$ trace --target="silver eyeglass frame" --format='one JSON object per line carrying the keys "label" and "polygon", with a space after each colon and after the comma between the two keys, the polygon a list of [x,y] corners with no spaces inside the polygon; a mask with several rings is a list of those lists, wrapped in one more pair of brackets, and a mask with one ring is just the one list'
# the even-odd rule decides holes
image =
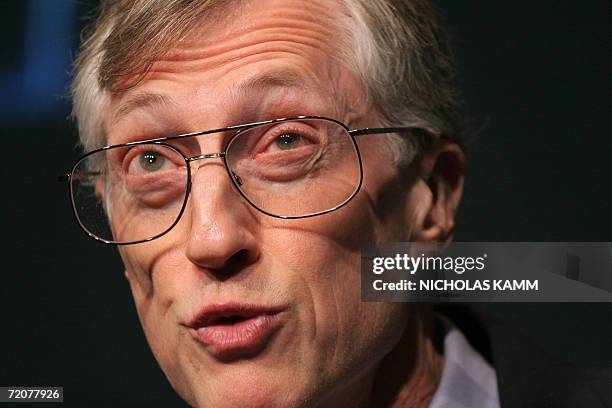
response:
{"label": "silver eyeglass frame", "polygon": [[[329,213],[340,209],[353,199],[360,190],[363,182],[363,167],[361,155],[355,138],[363,135],[397,133],[401,133],[413,131],[425,131],[418,127],[394,127],[351,129],[343,123],[337,120],[321,116],[294,116],[232,126],[223,128],[182,134],[159,138],[131,142],[106,146],[89,152],[80,157],[74,164],[69,172],[58,176],[58,181],[69,183],[69,194],[74,216],[82,230],[90,237],[99,242],[111,245],[130,245],[152,241],[166,234],[178,224],[186,208],[192,186],[190,162],[212,158],[222,158],[227,173],[235,188],[246,201],[254,208],[267,216],[283,219],[297,219],[313,217]],[[227,161],[227,151],[235,139],[244,131],[257,127],[276,123],[299,120],[309,120],[311,119],[332,122],[342,127],[350,136],[357,156],[359,168],[359,182],[352,194],[341,203],[331,208],[321,211],[304,215],[295,216],[279,215],[271,213],[259,207],[242,191],[239,178],[231,170]],[[104,239],[90,232],[80,219],[77,208],[73,183],[75,171],[80,164],[88,157],[99,152],[122,147],[137,146],[146,144],[161,145],[177,152],[185,160],[187,171],[187,182],[183,203],[175,221],[164,231],[152,237],[136,241],[118,242]],[[188,156],[174,146],[165,142],[191,137],[231,131],[237,132],[229,138],[225,144],[224,151],[217,153],[208,153],[195,156]]]}

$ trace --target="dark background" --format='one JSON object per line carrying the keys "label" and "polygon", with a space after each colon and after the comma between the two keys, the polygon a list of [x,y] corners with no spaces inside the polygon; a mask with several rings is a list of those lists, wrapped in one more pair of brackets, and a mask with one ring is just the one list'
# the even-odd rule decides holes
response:
{"label": "dark background", "polygon": [[[77,406],[182,406],[153,359],[140,328],[117,251],[86,238],[72,217],[66,186],[55,182],[55,176],[66,171],[80,153],[75,147],[77,134],[67,118],[70,103],[65,96],[69,69],[84,17],[96,2],[60,0],[1,1],[0,5],[2,56],[0,64],[3,203],[2,242],[3,263],[0,288],[0,386],[52,385],[64,387],[66,404]],[[438,5],[446,17],[458,63],[458,81],[475,124],[485,125],[468,152],[469,164],[465,194],[458,221],[456,241],[611,241],[611,215],[609,96],[608,1],[565,1],[511,2],[486,0],[462,2],[438,0]],[[479,304],[470,306],[500,318],[553,355],[570,362],[593,367],[612,367],[612,304]]]}

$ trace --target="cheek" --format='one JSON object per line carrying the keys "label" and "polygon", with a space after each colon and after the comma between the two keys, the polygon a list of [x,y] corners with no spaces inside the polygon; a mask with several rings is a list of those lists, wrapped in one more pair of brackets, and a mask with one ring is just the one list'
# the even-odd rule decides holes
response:
{"label": "cheek", "polygon": [[126,274],[131,286],[132,292],[137,305],[144,301],[159,295],[159,289],[163,290],[164,286],[155,282],[156,280],[165,278],[154,273],[154,267],[158,262],[172,257],[166,255],[173,250],[163,245],[167,240],[160,239],[144,244],[140,244],[131,246],[119,247],[119,251],[124,265],[126,269]]}
{"label": "cheek", "polygon": [[148,343],[159,364],[172,385],[183,397],[193,400],[185,372],[185,366],[191,365],[183,360],[180,351],[189,348],[188,339],[177,331],[179,310],[195,298],[191,295],[187,296],[186,288],[198,287],[192,282],[184,282],[190,277],[186,272],[185,264],[178,250],[169,248],[163,248],[158,245],[152,245],[146,250],[142,250],[145,246],[129,248],[125,247],[121,249],[121,255],[125,265],[128,278],[139,318]]}
{"label": "cheek", "polygon": [[343,330],[339,337],[342,341],[341,348],[344,352],[339,361],[344,365],[351,365],[347,372],[355,372],[372,368],[397,345],[406,328],[409,313],[407,305],[398,303],[364,302],[351,309],[345,309],[343,315],[346,321],[340,322],[340,326]]}
{"label": "cheek", "polygon": [[327,324],[333,327],[337,336],[338,348],[341,356],[340,361],[354,359],[368,361],[378,361],[377,355],[383,357],[399,339],[404,329],[407,316],[407,308],[404,304],[377,302],[361,302],[360,264],[358,260],[357,265],[353,265],[343,273],[335,270],[336,276],[331,281],[332,285],[329,291],[330,296],[324,300],[325,306],[321,308],[323,312],[329,320]]}
{"label": "cheek", "polygon": [[170,349],[169,345],[177,340],[170,336],[172,325],[177,324],[177,317],[173,313],[174,300],[181,298],[181,288],[189,284],[183,281],[189,277],[184,272],[185,268],[183,264],[182,268],[176,251],[169,248],[164,248],[160,245],[163,241],[157,244],[153,241],[147,245],[120,248],[120,253],[126,269],[126,274],[129,281],[137,312],[147,338],[155,354],[159,357]]}
{"label": "cheek", "polygon": [[319,366],[315,370],[323,376],[336,376],[344,373],[348,361],[373,362],[372,356],[391,349],[387,345],[397,341],[403,328],[403,307],[379,303],[361,303],[360,282],[361,246],[378,238],[382,233],[376,230],[372,210],[367,200],[360,200],[356,198],[353,203],[334,213],[297,223],[290,229],[270,229],[262,237],[263,252],[275,260],[275,279],[292,292],[298,315],[298,330],[303,358]]}
{"label": "cheek", "polygon": [[361,302],[359,265],[335,263],[335,268],[329,268],[330,276],[324,277],[312,287],[313,297],[312,302],[315,327],[313,331],[315,334],[312,358],[321,361],[320,374],[322,378],[342,379],[373,368],[399,341],[405,329],[408,316],[408,308],[403,303]]}
{"label": "cheek", "polygon": [[[361,202],[363,214],[369,214],[374,226],[372,237],[368,242],[389,242],[409,240],[413,229],[414,213],[421,200],[417,200],[421,194],[415,194],[415,186],[418,180],[417,175],[412,168],[400,169],[393,164],[387,146],[383,144],[365,143],[361,146],[364,172],[364,178],[363,185],[358,197]],[[370,138],[367,142],[374,142]]]}

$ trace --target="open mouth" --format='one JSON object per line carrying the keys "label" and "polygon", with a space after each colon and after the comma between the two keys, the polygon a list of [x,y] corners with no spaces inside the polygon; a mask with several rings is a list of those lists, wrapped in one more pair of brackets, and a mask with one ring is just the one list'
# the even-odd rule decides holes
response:
{"label": "open mouth", "polygon": [[265,347],[274,334],[282,325],[284,315],[282,310],[248,305],[227,304],[223,305],[215,305],[205,308],[189,325],[192,336],[199,342],[204,345],[209,352],[221,357],[230,355],[234,356],[257,352]]}
{"label": "open mouth", "polygon": [[230,325],[239,323],[261,316],[265,316],[277,314],[280,311],[274,310],[266,310],[259,308],[250,308],[242,307],[238,308],[234,307],[223,307],[225,308],[207,309],[196,318],[192,322],[189,326],[195,329],[211,326],[224,325]]}
{"label": "open mouth", "polygon": [[231,324],[242,322],[250,318],[250,317],[243,316],[237,315],[232,315],[230,316],[225,316],[221,317],[215,321],[214,321],[208,324],[211,325],[233,325]]}

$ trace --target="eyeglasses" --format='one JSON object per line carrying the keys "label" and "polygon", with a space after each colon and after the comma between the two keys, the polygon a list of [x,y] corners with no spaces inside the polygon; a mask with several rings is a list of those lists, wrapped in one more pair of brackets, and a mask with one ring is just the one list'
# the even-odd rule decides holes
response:
{"label": "eyeglasses", "polygon": [[[108,146],[87,153],[76,162],[69,173],[60,176],[58,180],[67,182],[74,214],[81,228],[92,238],[107,244],[123,245],[141,243],[161,237],[172,229],[179,221],[186,208],[194,177],[198,167],[194,165],[197,161],[212,158],[222,159],[230,179],[236,189],[251,206],[268,216],[285,219],[313,217],[334,211],[346,205],[359,191],[363,180],[362,161],[355,138],[364,135],[408,132],[421,129],[410,127],[371,128],[352,130],[337,120],[315,116],[300,116],[265,121],[155,139]],[[226,142],[224,151],[219,153],[201,153],[193,137],[220,133]]]}

